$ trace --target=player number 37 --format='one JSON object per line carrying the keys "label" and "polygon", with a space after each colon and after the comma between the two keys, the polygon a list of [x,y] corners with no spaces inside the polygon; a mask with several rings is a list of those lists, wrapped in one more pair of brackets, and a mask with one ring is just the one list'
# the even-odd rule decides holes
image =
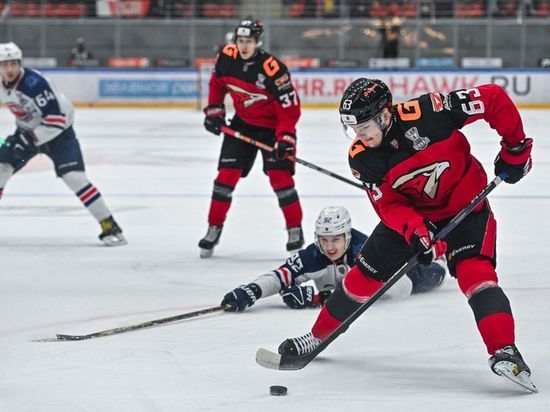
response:
{"label": "player number 37", "polygon": [[291,91],[291,92],[286,93],[279,96],[279,100],[281,101],[281,106],[284,108],[290,107],[292,105],[298,105],[298,100],[295,91]]}

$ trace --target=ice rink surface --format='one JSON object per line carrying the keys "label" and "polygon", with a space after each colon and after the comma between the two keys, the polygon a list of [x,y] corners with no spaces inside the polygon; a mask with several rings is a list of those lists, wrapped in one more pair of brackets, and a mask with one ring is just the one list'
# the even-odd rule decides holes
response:
{"label": "ice rink surface", "polygon": [[[83,149],[90,179],[100,189],[129,240],[127,247],[105,248],[98,241],[99,226],[55,175],[49,159],[39,156],[8,183],[0,207],[0,411],[414,411],[550,411],[550,271],[547,260],[550,225],[549,111],[523,111],[526,133],[535,138],[533,171],[517,185],[501,184],[490,198],[499,225],[498,268],[501,284],[509,296],[516,319],[517,344],[531,368],[540,393],[532,395],[492,373],[469,306],[452,278],[436,291],[401,301],[378,302],[306,369],[294,373],[261,369],[253,359],[259,346],[274,350],[283,339],[308,332],[318,310],[291,311],[275,296],[262,300],[242,314],[221,314],[83,342],[31,342],[60,333],[83,334],[216,306],[228,291],[279,265],[286,258],[284,220],[258,160],[250,176],[239,183],[220,243],[212,259],[200,260],[197,242],[203,236],[221,140],[203,130],[200,112],[179,110],[77,109],[75,128]],[[306,242],[313,242],[313,221],[322,207],[342,203],[350,210],[355,227],[368,233],[378,221],[365,195],[359,189],[298,165],[296,180],[304,211]],[[336,110],[305,112],[299,124],[299,157],[351,178],[347,163],[348,141],[343,137]],[[492,162],[499,148],[499,137],[482,121],[466,128],[474,152],[492,174]],[[13,118],[5,108],[0,113],[0,137],[13,132]],[[287,397],[269,396],[269,385],[286,385]]]}

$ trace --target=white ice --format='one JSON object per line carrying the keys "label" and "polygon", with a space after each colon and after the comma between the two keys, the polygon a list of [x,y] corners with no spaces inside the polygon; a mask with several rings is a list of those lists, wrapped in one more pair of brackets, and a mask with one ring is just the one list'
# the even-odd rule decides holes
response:
{"label": "white ice", "polygon": [[[499,223],[498,273],[516,316],[517,343],[531,369],[540,394],[531,394],[492,373],[469,306],[452,278],[435,292],[405,300],[376,304],[306,369],[294,373],[262,369],[253,359],[259,346],[274,350],[283,339],[307,332],[316,317],[317,310],[292,311],[284,306],[278,296],[267,298],[242,314],[222,314],[83,342],[31,342],[60,333],[84,334],[216,306],[227,291],[282,263],[286,256],[284,223],[276,199],[258,162],[250,176],[239,183],[219,247],[211,260],[200,260],[197,243],[206,231],[206,218],[221,140],[203,130],[200,112],[179,110],[77,109],[76,130],[84,151],[89,177],[99,187],[130,242],[119,248],[102,247],[97,240],[99,227],[54,173],[48,158],[38,157],[8,183],[0,207],[0,411],[398,411],[550,411],[550,271],[547,264],[550,196],[549,139],[550,117],[546,111],[523,111],[526,132],[535,139],[533,172],[517,185],[500,185],[490,198]],[[361,190],[298,165],[297,186],[303,204],[306,240],[311,243],[314,218],[321,208],[334,203],[348,206],[356,228],[369,232],[378,221]],[[305,112],[299,124],[299,156],[352,179],[346,157],[348,142],[344,139],[335,110]],[[492,161],[499,147],[497,134],[481,121],[467,128],[474,151],[492,175]],[[13,118],[5,108],[0,113],[0,137],[13,131]],[[275,384],[288,386],[287,397],[270,397],[268,387]]]}

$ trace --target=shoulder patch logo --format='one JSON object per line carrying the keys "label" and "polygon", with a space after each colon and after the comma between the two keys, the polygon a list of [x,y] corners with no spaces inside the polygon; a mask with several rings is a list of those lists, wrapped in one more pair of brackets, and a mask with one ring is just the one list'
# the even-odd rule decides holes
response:
{"label": "shoulder patch logo", "polygon": [[428,137],[420,136],[420,135],[417,128],[416,127],[412,127],[412,128],[406,131],[405,133],[405,137],[413,142],[413,146],[414,150],[419,151],[423,150],[427,148],[430,141]]}
{"label": "shoulder patch logo", "polygon": [[430,93],[430,97],[432,105],[434,112],[439,112],[443,110],[443,100],[440,93]]}
{"label": "shoulder patch logo", "polygon": [[436,198],[438,193],[439,184],[441,177],[446,170],[450,168],[450,163],[446,161],[434,163],[415,170],[400,177],[393,183],[392,188],[401,191],[406,191],[411,190],[420,195],[426,195],[432,200]]}

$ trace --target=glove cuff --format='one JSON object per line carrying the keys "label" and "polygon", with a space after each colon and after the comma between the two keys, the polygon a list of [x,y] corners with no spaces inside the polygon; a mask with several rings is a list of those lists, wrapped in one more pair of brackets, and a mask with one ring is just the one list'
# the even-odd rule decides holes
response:
{"label": "glove cuff", "polygon": [[203,113],[208,117],[212,117],[225,116],[225,105],[222,103],[214,103],[216,104],[211,104],[207,106],[203,109]]}
{"label": "glove cuff", "polygon": [[513,147],[509,147],[507,143],[503,140],[501,140],[500,145],[501,145],[500,158],[505,162],[512,165],[519,165],[523,164],[528,161],[531,154],[532,147],[533,141],[531,138],[526,138],[518,145]]}
{"label": "glove cuff", "polygon": [[280,134],[277,137],[277,141],[280,142],[286,142],[294,146],[296,145],[296,137],[294,134],[285,132]]}
{"label": "glove cuff", "polygon": [[262,290],[260,286],[256,283],[251,283],[245,286],[250,289],[253,293],[256,300],[261,298],[262,294]]}
{"label": "glove cuff", "polygon": [[425,219],[420,216],[418,216],[406,222],[403,233],[404,236],[409,245],[411,244],[412,238],[418,228],[422,226],[426,226],[426,222]]}

